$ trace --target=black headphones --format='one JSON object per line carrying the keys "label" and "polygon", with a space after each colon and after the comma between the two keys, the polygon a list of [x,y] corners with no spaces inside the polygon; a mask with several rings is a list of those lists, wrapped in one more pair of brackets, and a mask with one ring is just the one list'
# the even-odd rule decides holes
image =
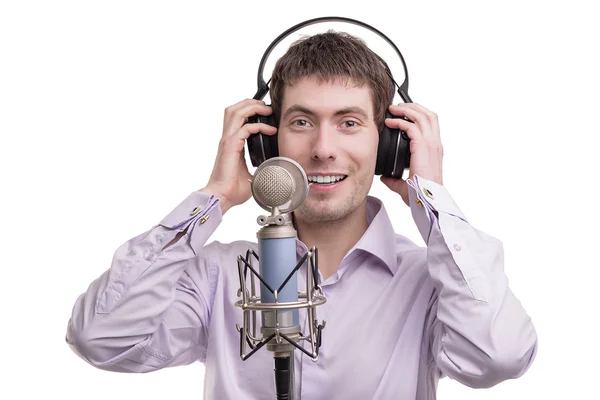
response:
{"label": "black headphones", "polygon": [[[402,177],[403,172],[409,169],[410,163],[410,151],[409,144],[410,140],[406,132],[389,128],[384,124],[379,133],[379,141],[375,175],[381,175],[389,177]],[[381,57],[377,56],[383,63],[389,76],[398,89],[398,93],[406,103],[413,103],[408,94],[408,71],[403,57],[395,44],[386,36],[376,29],[360,21],[343,17],[320,17],[300,23],[290,28],[277,37],[266,50],[259,65],[257,81],[258,89],[253,99],[262,100],[269,91],[269,87],[263,78],[263,72],[266,61],[273,48],[286,37],[292,33],[304,27],[321,22],[336,21],[352,23],[366,28],[374,32],[384,39],[393,47],[400,58],[404,67],[405,79],[401,86],[396,83],[387,64]],[[278,147],[277,134],[269,135],[258,133],[249,136],[247,140],[249,154],[253,166],[257,167],[267,159],[278,156]],[[278,123],[272,114],[268,116],[255,115],[247,119],[247,123],[265,123],[272,126],[277,127]],[[411,122],[408,118],[394,116],[386,109],[386,118],[402,118]]]}

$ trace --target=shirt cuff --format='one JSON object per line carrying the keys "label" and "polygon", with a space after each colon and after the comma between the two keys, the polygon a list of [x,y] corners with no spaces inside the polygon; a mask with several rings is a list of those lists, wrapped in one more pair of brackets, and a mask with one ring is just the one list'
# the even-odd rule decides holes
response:
{"label": "shirt cuff", "polygon": [[180,229],[191,221],[205,216],[211,211],[218,207],[220,215],[220,208],[218,205],[218,200],[214,195],[198,191],[194,191],[187,196],[181,203],[162,219],[159,224],[166,228],[173,229]]}
{"label": "shirt cuff", "polygon": [[[215,195],[198,191],[194,191],[187,196],[183,201],[159,222],[160,225],[168,229],[175,229],[181,231],[188,227],[187,235],[189,238],[189,243],[195,255],[198,255],[205,243],[222,221],[222,212],[219,204],[219,200]],[[201,225],[203,229],[196,229]]]}
{"label": "shirt cuff", "polygon": [[430,210],[449,214],[460,218],[467,222],[467,219],[445,187],[433,181],[425,179],[415,174],[414,180],[409,180],[408,182],[414,190],[423,204],[426,204]]}
{"label": "shirt cuff", "polygon": [[446,188],[436,182],[414,175],[413,179],[408,179],[407,182],[409,186],[409,203],[412,215],[423,239],[427,243],[431,232],[432,220],[437,218],[440,213],[451,215],[459,218],[468,223],[467,218],[458,206]]}

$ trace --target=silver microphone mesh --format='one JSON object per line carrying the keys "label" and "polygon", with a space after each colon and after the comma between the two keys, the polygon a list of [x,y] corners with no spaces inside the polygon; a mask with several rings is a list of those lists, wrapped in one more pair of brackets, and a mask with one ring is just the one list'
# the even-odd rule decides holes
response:
{"label": "silver microphone mesh", "polygon": [[270,207],[279,207],[287,203],[291,199],[294,189],[294,180],[291,174],[285,168],[277,166],[266,166],[257,173],[253,180],[254,192],[256,200]]}

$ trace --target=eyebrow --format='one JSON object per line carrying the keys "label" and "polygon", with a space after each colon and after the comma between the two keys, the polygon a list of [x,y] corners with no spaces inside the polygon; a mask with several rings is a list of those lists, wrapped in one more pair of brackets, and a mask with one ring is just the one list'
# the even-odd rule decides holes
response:
{"label": "eyebrow", "polygon": [[[338,110],[334,113],[335,116],[339,116],[347,114],[353,114],[351,113],[357,114],[361,116],[366,119],[368,119],[368,114],[362,108],[355,106],[351,106],[353,107],[348,107]],[[303,106],[295,104],[288,108],[285,112],[283,116],[284,119],[288,117],[289,114],[296,112],[298,112],[312,116],[314,116],[317,114],[315,112]]]}

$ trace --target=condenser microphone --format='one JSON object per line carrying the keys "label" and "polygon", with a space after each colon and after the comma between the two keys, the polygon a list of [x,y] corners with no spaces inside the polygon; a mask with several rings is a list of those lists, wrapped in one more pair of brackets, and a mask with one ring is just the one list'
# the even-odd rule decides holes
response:
{"label": "condenser microphone", "polygon": [[[258,246],[258,253],[260,260],[260,275],[271,290],[261,283],[261,299],[262,303],[285,302],[298,302],[298,294],[297,273],[293,273],[296,263],[296,243],[297,233],[293,226],[289,213],[299,206],[307,196],[308,190],[308,181],[303,169],[293,160],[280,157],[270,159],[259,166],[255,173],[251,186],[253,197],[260,206],[272,214],[268,217],[260,216],[257,222],[264,227],[257,232]],[[299,328],[298,310],[279,311],[276,320],[275,311],[262,311],[262,323],[263,335],[275,328],[277,324],[284,329]],[[275,290],[284,284],[280,291]]]}
{"label": "condenser microphone", "polygon": [[[253,196],[258,204],[272,214],[268,217],[260,216],[257,222],[264,227],[257,232],[260,274],[265,283],[261,283],[261,303],[296,303],[298,299],[297,273],[295,272],[296,260],[296,241],[297,233],[292,224],[288,214],[303,201],[308,191],[308,180],[302,168],[291,159],[275,158],[261,164],[255,173],[251,186]],[[268,349],[274,352],[275,395],[277,399],[290,399],[292,390],[293,358],[293,346],[289,343],[275,343],[266,345]],[[287,334],[294,341],[300,332],[298,309],[262,311],[262,324],[261,332],[264,338],[278,332]]]}
{"label": "condenser microphone", "polygon": [[[290,213],[300,206],[308,196],[309,186],[307,177],[301,166],[293,160],[283,157],[273,157],[262,163],[257,169],[251,182],[252,194],[258,205],[271,214],[257,217],[257,223],[263,227],[257,231],[258,247],[258,255],[249,249],[245,259],[238,255],[238,268],[240,280],[240,289],[237,295],[243,298],[235,304],[244,311],[243,327],[237,327],[240,334],[240,356],[244,361],[263,346],[273,353],[275,360],[275,390],[277,399],[293,399],[294,377],[293,354],[295,349],[299,349],[314,360],[318,358],[318,349],[321,343],[321,334],[324,324],[318,324],[314,308],[326,301],[320,287],[317,283],[318,267],[317,248],[313,247],[300,261],[296,263],[296,247],[297,233],[293,225]],[[297,271],[306,260],[309,264],[307,269],[306,292],[298,292]],[[302,333],[299,318],[299,308],[307,308],[309,334]],[[260,282],[260,298],[255,293],[254,278],[250,277],[251,291],[248,291],[246,283],[248,269]],[[260,336],[256,334],[256,311],[261,311]],[[300,345],[300,341],[309,341],[311,348],[310,352]],[[259,272],[254,268],[251,255],[259,261]],[[249,354],[245,353],[246,343],[253,349]],[[252,332],[250,332],[250,313],[252,313]]]}

